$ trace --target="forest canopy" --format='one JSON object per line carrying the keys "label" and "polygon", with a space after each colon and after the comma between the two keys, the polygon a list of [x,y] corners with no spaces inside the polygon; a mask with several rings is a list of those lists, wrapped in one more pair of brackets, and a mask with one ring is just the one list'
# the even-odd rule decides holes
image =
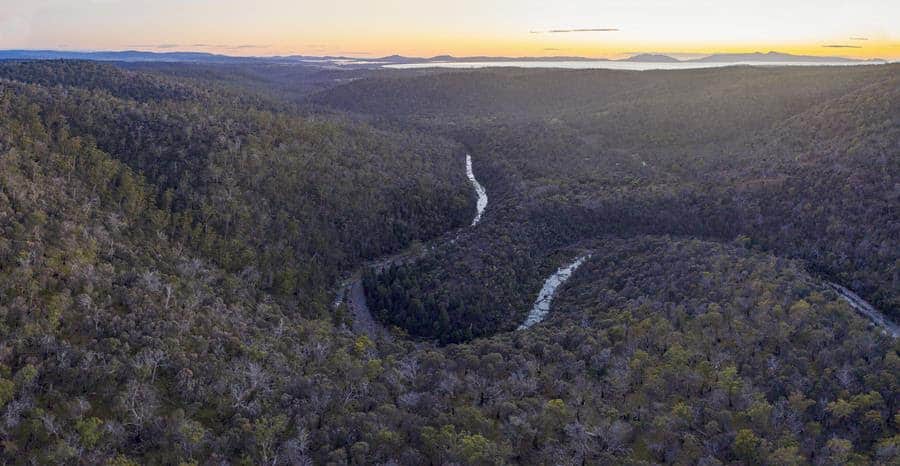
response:
{"label": "forest canopy", "polygon": [[[673,72],[634,72],[501,69],[459,72],[367,72],[241,65],[107,64],[73,61],[0,62],[0,459],[7,464],[637,464],[895,464],[900,461],[900,344],[852,309],[826,282],[841,282],[896,320],[900,313],[900,191],[900,75],[898,66],[730,68]],[[587,251],[592,255],[558,290],[548,318],[528,330],[518,330],[548,274]],[[354,279],[363,287],[358,294],[384,333],[362,332],[347,300],[334,302]],[[471,226],[476,201],[465,172],[467,153],[491,199],[479,225]]]}

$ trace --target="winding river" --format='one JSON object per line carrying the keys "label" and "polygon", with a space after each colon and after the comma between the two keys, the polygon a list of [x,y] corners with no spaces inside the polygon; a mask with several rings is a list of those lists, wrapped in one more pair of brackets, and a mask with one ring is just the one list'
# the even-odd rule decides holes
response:
{"label": "winding river", "polygon": [[[517,330],[527,329],[543,321],[548,314],[557,289],[571,277],[571,275],[592,255],[588,254],[578,258],[570,264],[560,268],[546,280],[525,322],[519,326]],[[827,286],[833,290],[855,310],[862,315],[867,318],[888,335],[894,338],[900,337],[900,326],[892,321],[855,293],[844,286],[831,282],[826,282]]]}
{"label": "winding river", "polygon": [[[425,249],[417,255],[406,251],[391,255],[369,263],[361,267],[347,279],[340,284],[333,304],[335,309],[346,302],[351,317],[353,330],[359,334],[365,334],[374,339],[377,338],[392,339],[390,333],[378,322],[373,318],[366,301],[361,278],[363,270],[370,268],[379,272],[392,265],[412,262],[435,247]],[[475,177],[471,155],[466,154],[466,174],[475,191],[477,197],[476,206],[476,214],[470,226],[475,226],[480,222],[488,202],[486,190]],[[451,244],[458,239],[459,231],[450,241]]]}
{"label": "winding river", "polygon": [[488,200],[485,188],[481,185],[475,177],[473,170],[473,165],[471,156],[467,153],[466,158],[466,174],[475,191],[477,196],[476,209],[476,215],[473,220],[471,226],[476,226],[480,221],[488,202]]}
{"label": "winding river", "polygon": [[591,256],[588,254],[578,258],[573,262],[565,267],[561,267],[546,280],[525,322],[518,327],[518,330],[523,330],[528,328],[543,321],[549,312],[551,304],[556,292],[557,288],[568,280],[575,271]]}
{"label": "winding river", "polygon": [[[391,264],[416,260],[407,253],[399,253],[367,265],[341,284],[334,304],[335,308],[346,301],[352,316],[354,330],[359,333],[364,333],[373,337],[390,338],[390,334],[377,322],[372,317],[366,302],[361,280],[361,270],[370,267],[380,270]],[[524,323],[519,326],[517,330],[527,329],[543,321],[549,313],[551,305],[557,290],[592,255],[584,254],[566,266],[560,268],[546,279]],[[890,320],[854,292],[839,284],[826,282],[827,286],[833,290],[855,310],[869,319],[893,338],[900,336],[900,326]],[[466,153],[466,175],[476,194],[476,214],[471,224],[472,227],[479,225],[488,203],[486,189],[474,176],[472,156]]]}

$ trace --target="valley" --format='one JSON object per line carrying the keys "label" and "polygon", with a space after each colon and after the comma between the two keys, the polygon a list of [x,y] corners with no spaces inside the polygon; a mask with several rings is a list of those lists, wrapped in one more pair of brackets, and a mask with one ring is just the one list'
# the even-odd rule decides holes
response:
{"label": "valley", "polygon": [[900,174],[900,69],[897,64],[837,67],[740,67],[650,71],[493,68],[470,70],[326,70],[308,65],[136,63],[0,61],[0,459],[11,464],[836,464],[895,464],[898,460],[900,256],[897,178]]}

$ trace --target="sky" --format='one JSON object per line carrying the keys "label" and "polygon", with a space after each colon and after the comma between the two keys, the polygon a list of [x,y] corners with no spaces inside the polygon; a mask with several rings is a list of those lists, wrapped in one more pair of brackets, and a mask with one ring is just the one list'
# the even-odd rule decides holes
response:
{"label": "sky", "polygon": [[686,56],[728,52],[776,51],[789,53],[900,60],[900,0],[738,0],[573,0],[457,0],[447,1],[409,0],[0,0],[0,49],[199,51],[232,55],[340,55],[356,57],[376,57],[388,55],[427,56],[441,55],[546,56],[558,55],[613,58],[648,52]]}

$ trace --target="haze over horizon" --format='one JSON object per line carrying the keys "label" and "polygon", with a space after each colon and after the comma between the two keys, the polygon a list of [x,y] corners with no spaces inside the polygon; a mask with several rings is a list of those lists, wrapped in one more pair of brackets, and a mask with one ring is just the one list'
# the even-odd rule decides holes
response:
{"label": "haze over horizon", "polygon": [[361,0],[343,0],[326,4],[280,0],[262,0],[252,4],[236,0],[149,1],[139,0],[39,0],[26,3],[0,0],[0,49],[195,51],[239,56],[312,55],[341,55],[355,57],[379,57],[395,54],[426,57],[448,54],[456,56],[580,56],[596,58],[620,58],[637,53],[660,53],[678,56],[775,51],[792,54],[897,60],[900,56],[900,4],[894,1],[868,0],[851,3],[834,0],[784,3],[766,0],[750,5],[734,1],[712,2],[703,0],[675,3],[656,0],[635,5],[627,2],[572,2],[560,7],[533,0],[496,2],[488,8],[473,0],[463,0],[449,4],[396,0],[375,4]]}

